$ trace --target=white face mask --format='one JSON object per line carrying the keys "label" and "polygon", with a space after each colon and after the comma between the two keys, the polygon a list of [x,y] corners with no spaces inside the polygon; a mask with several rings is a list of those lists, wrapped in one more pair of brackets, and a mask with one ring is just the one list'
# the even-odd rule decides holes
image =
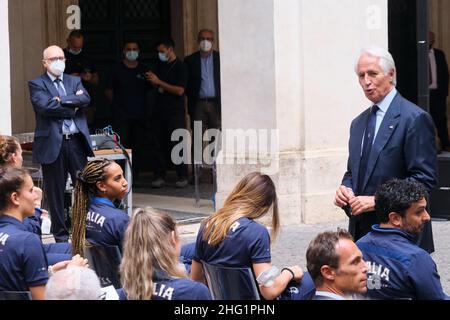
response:
{"label": "white face mask", "polygon": [[159,55],[159,59],[163,62],[168,62],[169,60],[168,54],[166,53],[161,53],[160,51]]}
{"label": "white face mask", "polygon": [[59,77],[64,73],[65,69],[65,61],[59,60],[52,62],[49,66],[49,70],[54,76]]}
{"label": "white face mask", "polygon": [[79,55],[82,51],[82,49],[80,49],[77,51],[73,49],[69,49],[68,51],[73,55]]}
{"label": "white face mask", "polygon": [[138,51],[131,50],[126,52],[126,58],[130,61],[136,61],[139,57],[139,51]]}
{"label": "white face mask", "polygon": [[213,45],[211,41],[205,40],[204,40],[200,42],[200,50],[204,52],[208,52],[212,49]]}

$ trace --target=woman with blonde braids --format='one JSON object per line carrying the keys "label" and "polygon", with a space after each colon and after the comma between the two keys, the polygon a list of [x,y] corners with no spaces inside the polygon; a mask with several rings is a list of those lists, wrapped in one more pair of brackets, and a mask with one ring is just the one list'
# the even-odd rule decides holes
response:
{"label": "woman with blonde braids", "polygon": [[[192,265],[191,278],[194,280],[204,282],[204,276],[201,264],[201,260],[212,265],[228,267],[252,268],[254,274],[257,278],[264,272],[272,268],[271,260],[270,245],[279,231],[279,217],[275,185],[269,176],[256,172],[248,175],[241,180],[225,201],[223,208],[204,220],[200,228],[197,238],[195,253]],[[310,277],[304,277],[302,269],[298,265],[283,269],[271,286],[259,285],[260,293],[264,299],[271,300],[278,298],[285,290],[292,291],[287,286],[297,281],[294,291],[298,292],[296,299],[307,299],[314,296],[314,286]],[[254,220],[267,216],[270,210],[272,214],[271,224],[272,232],[270,237],[266,227]],[[298,285],[301,280],[302,284]]]}
{"label": "woman with blonde braids", "polygon": [[[23,163],[22,150],[21,146],[17,138],[10,136],[6,136],[0,135],[0,168],[21,168]],[[40,237],[42,236],[41,221],[44,217],[48,217],[48,211],[41,209],[42,191],[40,188],[34,187],[32,191],[36,193],[35,210],[34,216],[26,217],[23,221],[23,223],[29,232],[36,234]],[[45,244],[44,247],[49,264],[53,264],[71,259],[71,245],[68,243],[59,243]]]}
{"label": "woman with blonde braids", "polygon": [[78,175],[74,196],[74,204],[72,214],[73,223],[72,238],[72,251],[76,254],[82,254],[86,239],[91,245],[108,246],[118,246],[122,251],[122,243],[126,228],[129,222],[129,217],[125,211],[117,208],[114,203],[116,201],[122,201],[128,193],[128,184],[124,176],[122,168],[118,164],[113,161],[105,159],[100,159],[89,162]]}
{"label": "woman with blonde braids", "polygon": [[123,255],[120,271],[123,290],[120,295],[121,299],[138,300],[210,300],[211,298],[208,288],[202,284],[188,279],[183,269],[178,262],[181,250],[180,241],[175,222],[169,215],[157,212],[150,208],[136,210],[127,229],[125,237]]}

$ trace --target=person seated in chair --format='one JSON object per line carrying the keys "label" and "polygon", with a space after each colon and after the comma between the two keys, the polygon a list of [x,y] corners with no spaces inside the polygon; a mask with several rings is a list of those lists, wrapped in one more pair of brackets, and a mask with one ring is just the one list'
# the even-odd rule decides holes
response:
{"label": "person seated in chair", "polygon": [[94,271],[89,268],[77,267],[73,267],[68,269],[58,271],[50,278],[46,286],[45,296],[45,300],[99,300],[102,296],[102,292],[99,279]]}
{"label": "person seated in chair", "polygon": [[430,222],[430,216],[427,211],[427,191],[424,185],[419,182],[408,179],[401,180],[393,179],[380,186],[375,195],[375,210],[379,224],[372,226],[372,231],[355,243],[362,252],[365,260],[369,266],[367,285],[367,297],[374,299],[448,300],[449,296],[443,291],[436,265],[429,253],[418,246],[414,241],[414,237],[422,232],[426,223]]}
{"label": "person seated in chair", "polygon": [[0,168],[0,291],[29,291],[33,299],[40,300],[44,299],[46,284],[52,271],[56,271],[73,266],[87,266],[87,261],[79,256],[75,256],[70,260],[57,263],[49,268],[43,245],[37,235],[28,231],[23,223],[24,219],[34,215],[36,196],[32,179],[27,170],[14,168]]}
{"label": "person seated in chair", "polygon": [[121,279],[123,286],[123,291],[120,295],[121,299],[136,300],[210,300],[211,296],[208,289],[205,285],[188,279],[184,267],[180,267],[179,259],[181,248],[179,235],[177,231],[176,224],[169,215],[157,212],[150,208],[136,210],[127,229],[124,244],[124,253],[120,269]]}
{"label": "person seated in chair", "polygon": [[353,294],[360,295],[366,293],[367,272],[368,268],[362,257],[362,253],[355,244],[351,235],[343,229],[339,229],[335,232],[323,232],[316,236],[310,243],[306,253],[307,264],[307,268],[313,279],[316,286],[316,294],[313,300],[342,300],[351,299]]}
{"label": "person seated in chair", "polygon": [[124,199],[128,193],[128,183],[124,176],[122,168],[116,162],[106,159],[98,159],[89,162],[85,167],[78,175],[78,180],[76,184],[74,197],[75,201],[72,214],[73,218],[72,242],[73,252],[82,255],[85,246],[86,239],[91,245],[104,246],[117,246],[122,252],[122,244],[126,229],[130,220],[127,212],[117,207],[115,203]]}
{"label": "person seated in chair", "polygon": [[[18,139],[12,136],[0,136],[0,167],[9,168],[21,168],[23,164],[22,149]],[[25,218],[23,222],[29,232],[36,233],[40,238],[42,235],[42,219],[49,218],[48,211],[41,209],[42,196],[43,192],[40,188],[34,187],[34,192],[36,193],[35,212],[33,216]],[[60,242],[62,243],[43,244],[49,264],[55,264],[55,263],[71,259],[72,256],[71,251],[71,247],[69,243]]]}
{"label": "person seated in chair", "polygon": [[[203,221],[197,237],[195,256],[192,264],[191,279],[201,282],[205,281],[201,263],[202,261],[215,266],[246,268],[251,268],[257,278],[264,272],[272,268],[271,260],[270,245],[271,240],[266,227],[254,221],[267,215],[272,207],[272,241],[279,230],[279,217],[275,185],[269,176],[255,172],[248,175],[242,179],[227,198],[223,207],[215,213]],[[262,297],[267,300],[277,299],[290,285],[293,281],[297,282],[298,299],[310,299],[314,294],[315,289],[310,276],[304,276],[302,269],[298,265],[288,268],[284,268],[275,280],[273,285],[269,287],[262,285],[258,286]]]}

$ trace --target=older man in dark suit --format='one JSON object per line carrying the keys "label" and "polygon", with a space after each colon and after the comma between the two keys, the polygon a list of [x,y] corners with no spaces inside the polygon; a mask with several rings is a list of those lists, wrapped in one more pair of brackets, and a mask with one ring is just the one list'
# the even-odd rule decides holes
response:
{"label": "older man in dark suit", "polygon": [[[375,202],[374,195],[379,186],[391,178],[410,179],[418,181],[424,184],[429,191],[437,184],[437,162],[434,138],[434,126],[433,121],[429,114],[417,106],[403,98],[396,90],[396,70],[395,63],[390,53],[380,47],[371,47],[363,49],[356,66],[356,70],[360,84],[367,98],[371,101],[372,105],[356,118],[351,124],[350,133],[348,167],[342,182],[336,193],[335,204],[345,210],[350,219],[349,230],[356,241],[370,231],[372,225],[377,223],[374,211]],[[434,251],[430,222],[419,240],[420,245],[430,252]]]}
{"label": "older man in dark suit", "polygon": [[439,139],[440,139],[442,150],[446,151],[450,151],[450,143],[447,120],[447,104],[446,102],[449,91],[449,71],[444,52],[433,47],[435,40],[435,34],[430,31],[429,34],[429,49],[430,47],[429,55],[430,79],[429,83],[430,101],[430,111],[436,126]]}
{"label": "older man in dark suit", "polygon": [[84,110],[90,103],[90,98],[79,77],[64,74],[65,66],[65,56],[63,50],[56,46],[51,46],[43,52],[43,65],[46,71],[43,75],[29,82],[30,96],[36,118],[36,127],[33,148],[33,161],[42,165],[45,192],[47,197],[52,223],[52,232],[57,242],[66,242],[69,238],[69,232],[65,224],[64,194],[68,172],[71,174],[72,181],[76,182],[76,173],[86,165],[88,156],[93,156],[90,137]]}

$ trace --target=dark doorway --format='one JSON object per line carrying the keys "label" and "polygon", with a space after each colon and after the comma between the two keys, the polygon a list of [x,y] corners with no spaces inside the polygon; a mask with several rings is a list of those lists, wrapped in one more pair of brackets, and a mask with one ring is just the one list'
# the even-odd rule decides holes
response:
{"label": "dark doorway", "polygon": [[389,51],[391,52],[396,63],[397,71],[397,88],[402,95],[407,99],[417,104],[423,108],[428,110],[428,43],[426,37],[428,29],[427,24],[427,0],[389,0],[388,5],[388,25]]}
{"label": "dark doorway", "polygon": [[141,51],[140,62],[152,69],[158,59],[156,48],[158,40],[164,35],[171,35],[170,5],[170,1],[162,0],[80,0],[82,30],[85,37],[85,44],[84,49],[86,53],[93,61],[100,77],[100,83],[93,95],[93,101],[95,113],[91,125],[91,132],[102,127],[109,122],[111,115],[111,108],[104,94],[109,71],[114,64],[123,59],[122,48],[124,41],[131,39],[139,42]]}
{"label": "dark doorway", "polygon": [[80,0],[80,6],[82,14],[82,28],[86,38],[86,48],[92,57],[98,61],[100,70],[102,65],[106,65],[122,59],[122,45],[125,40],[130,38],[136,40],[140,43],[142,55],[141,59],[143,63],[151,64],[155,62],[157,58],[156,51],[157,42],[162,35],[170,34],[170,12],[169,1],[159,0]]}

